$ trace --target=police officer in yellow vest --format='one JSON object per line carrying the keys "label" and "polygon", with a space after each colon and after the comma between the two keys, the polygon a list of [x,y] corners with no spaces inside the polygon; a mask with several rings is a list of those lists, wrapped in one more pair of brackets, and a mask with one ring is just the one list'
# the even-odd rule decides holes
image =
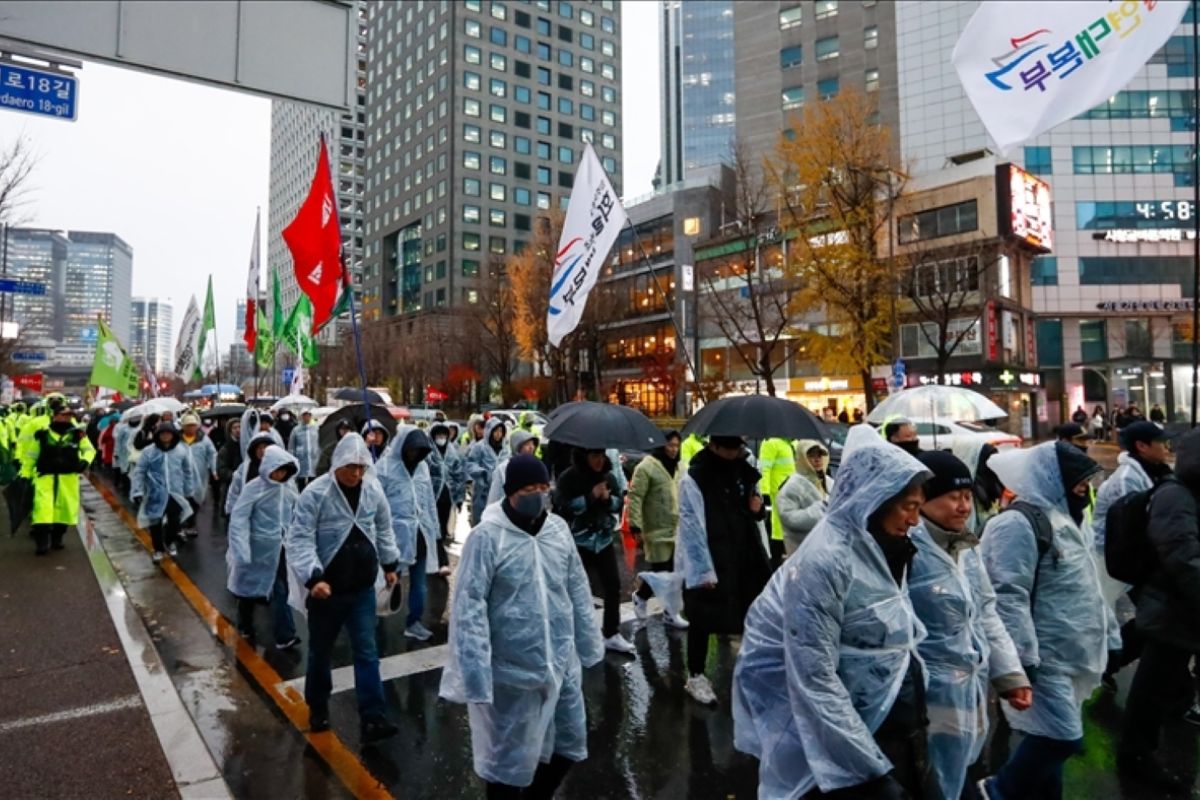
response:
{"label": "police officer in yellow vest", "polygon": [[762,441],[758,455],[758,469],[761,474],[759,491],[771,507],[770,551],[772,566],[778,567],[784,556],[784,541],[783,530],[776,504],[777,495],[784,482],[795,472],[795,451],[791,442],[783,438],[770,438]]}
{"label": "police officer in yellow vest", "polygon": [[29,458],[22,463],[23,475],[31,480],[33,495],[31,522],[37,555],[46,555],[51,548],[58,550],[63,548],[63,539],[69,525],[77,523],[80,505],[79,475],[86,469],[95,455],[95,450],[82,427],[76,424],[73,413],[63,397],[53,397],[46,401],[50,423],[32,433],[26,452]]}

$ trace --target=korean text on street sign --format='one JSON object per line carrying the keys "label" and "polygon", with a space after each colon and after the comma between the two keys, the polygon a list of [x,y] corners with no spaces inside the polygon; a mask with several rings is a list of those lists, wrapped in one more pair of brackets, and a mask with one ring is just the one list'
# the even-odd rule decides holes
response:
{"label": "korean text on street sign", "polygon": [[74,75],[9,63],[0,63],[0,107],[38,115],[73,121],[77,118],[78,80]]}
{"label": "korean text on street sign", "polygon": [[13,362],[41,362],[46,360],[46,356],[45,352],[39,351],[14,351],[10,357]]}
{"label": "korean text on street sign", "polygon": [[45,295],[46,291],[45,285],[36,282],[19,280],[5,279],[0,279],[0,293],[7,293],[33,295]]}

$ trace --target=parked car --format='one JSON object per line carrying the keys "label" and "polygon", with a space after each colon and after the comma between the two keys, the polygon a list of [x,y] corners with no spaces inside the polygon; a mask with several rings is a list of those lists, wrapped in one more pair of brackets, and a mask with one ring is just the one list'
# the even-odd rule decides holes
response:
{"label": "parked car", "polygon": [[1022,446],[1022,438],[979,422],[962,421],[945,418],[936,418],[932,421],[919,421],[915,423],[919,438],[920,445],[923,450],[950,450],[960,438],[981,438],[1001,451]]}
{"label": "parked car", "polygon": [[489,412],[492,417],[497,417],[503,420],[506,426],[510,431],[518,425],[522,414],[528,414],[532,415],[534,426],[539,429],[545,426],[549,421],[548,417],[540,411],[533,410],[511,409],[496,409]]}

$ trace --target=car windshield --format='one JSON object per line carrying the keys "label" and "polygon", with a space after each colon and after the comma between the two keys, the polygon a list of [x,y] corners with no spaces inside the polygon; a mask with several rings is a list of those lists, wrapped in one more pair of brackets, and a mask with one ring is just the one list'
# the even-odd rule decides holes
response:
{"label": "car windshield", "polygon": [[955,423],[960,427],[964,428],[972,432],[981,433],[991,432],[993,429],[979,422],[965,421],[959,421]]}

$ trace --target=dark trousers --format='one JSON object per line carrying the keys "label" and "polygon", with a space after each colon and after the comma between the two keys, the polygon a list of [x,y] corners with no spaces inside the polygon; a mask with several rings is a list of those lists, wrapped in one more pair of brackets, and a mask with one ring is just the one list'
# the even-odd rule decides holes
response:
{"label": "dark trousers", "polygon": [[425,604],[427,584],[426,563],[428,558],[427,548],[424,537],[420,531],[417,531],[417,555],[415,563],[409,569],[410,581],[408,603],[409,610],[406,620],[406,626],[411,626],[416,623],[421,622],[425,608]]}
{"label": "dark trousers", "polygon": [[269,604],[272,612],[274,636],[276,644],[289,641],[296,637],[296,627],[288,600],[289,591],[285,556],[282,553],[273,585],[271,599],[237,597],[237,625],[239,632],[251,639],[254,635],[254,619],[256,606]]}
{"label": "dark trousers", "polygon": [[327,712],[331,690],[332,650],[341,629],[345,627],[349,635],[353,658],[355,689],[360,721],[385,719],[386,707],[380,673],[375,631],[376,627],[375,596],[373,585],[356,592],[335,594],[324,600],[309,598],[307,605],[308,611],[309,649],[305,688],[305,700],[313,712]]}
{"label": "dark trousers", "polygon": [[614,545],[610,545],[595,553],[582,547],[578,549],[585,570],[593,571],[601,586],[603,593],[603,611],[602,634],[606,638],[619,634],[620,614],[620,580],[617,559]]}
{"label": "dark trousers", "polygon": [[[924,728],[907,735],[894,734],[876,737],[876,743],[893,766],[890,776],[906,790],[909,796],[916,798],[935,796],[924,790],[924,776],[928,770],[928,759],[926,745],[926,732]],[[872,782],[864,785],[852,786],[827,792],[815,789],[804,796],[806,800],[815,800],[819,798],[836,798],[846,800],[878,796],[871,792]]]}
{"label": "dark trousers", "polygon": [[169,499],[163,519],[150,526],[149,530],[152,538],[154,552],[163,552],[168,545],[177,541],[180,528],[180,520],[182,513],[182,507],[173,499]]}
{"label": "dark trousers", "polygon": [[31,526],[31,535],[34,539],[37,553],[46,553],[50,548],[63,549],[63,541],[68,525],[53,523],[35,525]]}
{"label": "dark trousers", "polygon": [[453,505],[449,490],[444,487],[437,499],[437,511],[439,520],[440,534],[437,544],[437,555],[439,567],[449,567],[449,558],[446,546],[447,541],[451,540],[451,533],[449,529],[449,522]]}
{"label": "dark trousers", "polygon": [[[648,571],[655,572],[671,572],[673,568],[673,560],[658,562],[648,562]],[[654,592],[649,585],[643,581],[636,593],[637,596],[643,600],[647,600],[654,596]]]}
{"label": "dark trousers", "polygon": [[525,788],[496,783],[487,783],[486,800],[551,800],[555,792],[574,762],[558,754],[553,754],[549,762],[539,764],[531,785]]}
{"label": "dark trousers", "polygon": [[1178,715],[1191,704],[1193,685],[1188,669],[1191,653],[1154,639],[1146,638],[1125,706],[1120,752],[1130,755],[1148,754],[1157,748],[1163,723],[1167,718]]}
{"label": "dark trousers", "polygon": [[1136,625],[1136,618],[1132,618],[1121,627],[1121,633],[1122,647],[1118,658],[1110,658],[1105,670],[1106,674],[1113,675],[1121,669],[1139,659],[1143,649],[1145,640]]}
{"label": "dark trousers", "polygon": [[710,636],[713,635],[710,629],[694,617],[689,620],[689,626],[687,630],[687,667],[689,675],[703,675],[707,658],[707,653]]}
{"label": "dark trousers", "polygon": [[1060,740],[1027,734],[1017,747],[1010,759],[995,775],[996,786],[1004,800],[1062,800],[1063,765],[1068,759],[1082,751],[1082,740]]}

